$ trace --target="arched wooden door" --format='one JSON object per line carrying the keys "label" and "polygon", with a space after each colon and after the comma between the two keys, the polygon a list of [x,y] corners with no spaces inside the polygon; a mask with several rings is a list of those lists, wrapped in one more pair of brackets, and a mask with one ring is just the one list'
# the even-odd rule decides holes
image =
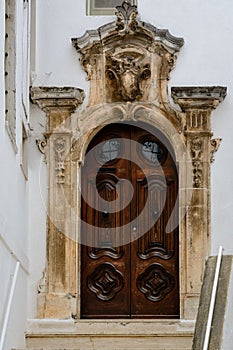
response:
{"label": "arched wooden door", "polygon": [[81,232],[82,241],[81,252],[81,318],[179,318],[179,247],[178,228],[173,228],[169,233],[165,230],[169,221],[172,227],[178,214],[173,211],[178,194],[178,179],[176,166],[170,153],[154,131],[150,132],[141,126],[122,124],[113,124],[105,127],[95,136],[88,148],[84,165],[82,171],[82,196],[81,217],[82,221]]}

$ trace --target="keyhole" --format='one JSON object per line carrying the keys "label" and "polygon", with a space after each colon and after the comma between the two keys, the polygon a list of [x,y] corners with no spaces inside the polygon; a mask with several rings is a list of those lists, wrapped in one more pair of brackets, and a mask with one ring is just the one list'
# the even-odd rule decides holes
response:
{"label": "keyhole", "polygon": [[109,212],[108,211],[104,211],[103,214],[104,219],[107,219],[109,216]]}

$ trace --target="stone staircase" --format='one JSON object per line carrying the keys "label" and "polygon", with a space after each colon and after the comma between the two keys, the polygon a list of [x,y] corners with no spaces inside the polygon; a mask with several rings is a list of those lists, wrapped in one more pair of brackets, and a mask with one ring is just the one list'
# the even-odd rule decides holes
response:
{"label": "stone staircase", "polygon": [[150,350],[154,349],[159,350],[190,350],[192,346],[192,342],[194,331],[194,321],[168,320],[132,320],[128,321],[124,320],[108,320],[110,321],[97,320],[93,321],[83,320],[76,321],[72,320],[50,320],[32,320],[28,322],[28,330],[26,336],[27,350],[121,350]]}

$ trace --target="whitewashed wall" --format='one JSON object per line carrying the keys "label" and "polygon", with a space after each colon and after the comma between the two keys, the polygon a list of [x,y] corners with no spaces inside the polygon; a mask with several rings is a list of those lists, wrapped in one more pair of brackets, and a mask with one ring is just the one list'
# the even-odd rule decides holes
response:
{"label": "whitewashed wall", "polygon": [[[233,226],[233,179],[232,175],[233,167],[232,139],[233,121],[232,115],[233,107],[233,49],[232,40],[233,2],[226,0],[214,0],[210,1],[196,0],[138,0],[138,8],[141,19],[160,28],[168,28],[173,35],[183,37],[185,41],[178,58],[176,67],[171,76],[170,86],[183,86],[187,85],[196,86],[207,86],[220,85],[228,87],[228,94],[225,100],[212,115],[212,126],[215,138],[220,136],[223,140],[220,148],[216,155],[216,160],[212,167],[212,240],[211,253],[216,254],[219,244],[223,245],[226,254],[233,254],[233,242],[231,230]],[[81,36],[88,29],[94,29],[108,22],[115,20],[115,16],[99,17],[87,17],[85,0],[80,1],[74,0],[34,0],[36,7],[36,37],[32,40],[36,41],[32,70],[33,86],[75,86],[85,90],[87,96],[89,84],[85,79],[86,77],[79,64],[78,56],[71,44],[70,38]],[[30,239],[31,269],[30,293],[35,293],[31,296],[29,317],[35,316],[36,304],[35,292],[36,284],[44,267],[45,257],[45,210],[39,193],[41,189],[44,198],[46,191],[45,166],[41,159],[41,155],[35,146],[35,140],[31,139],[31,152],[29,161],[32,178],[30,192],[30,223],[29,227]],[[32,107],[31,122],[37,136],[32,136],[35,138],[43,132],[44,114],[36,107]],[[39,164],[41,164],[42,183],[38,185]]]}
{"label": "whitewashed wall", "polygon": [[46,209],[47,199],[47,171],[44,155],[40,153],[36,144],[36,139],[43,139],[43,135],[45,123],[46,123],[45,116],[36,106],[32,105],[31,108],[31,117],[30,124],[33,131],[30,138],[29,149],[29,162],[30,166],[29,187],[29,200],[30,204],[29,215],[29,248],[31,264],[30,265],[29,292],[28,300],[30,306],[28,316],[30,318],[35,318],[36,314],[37,288],[39,280],[42,276],[42,272],[45,267],[46,255],[46,218],[47,213]]}
{"label": "whitewashed wall", "polygon": [[22,2],[17,2],[17,53],[16,99],[17,125],[16,140],[18,152],[15,152],[5,126],[5,97],[4,74],[5,11],[5,0],[0,0],[0,104],[0,156],[1,162],[0,181],[1,185],[0,194],[0,274],[1,278],[0,285],[0,334],[1,334],[5,312],[13,275],[17,261],[20,261],[20,267],[6,334],[4,349],[8,350],[14,347],[21,348],[24,346],[24,332],[26,328],[27,308],[27,285],[29,269],[28,248],[28,185],[20,166],[20,148],[22,119],[23,117],[21,109],[21,87],[22,45],[20,33],[22,33]]}

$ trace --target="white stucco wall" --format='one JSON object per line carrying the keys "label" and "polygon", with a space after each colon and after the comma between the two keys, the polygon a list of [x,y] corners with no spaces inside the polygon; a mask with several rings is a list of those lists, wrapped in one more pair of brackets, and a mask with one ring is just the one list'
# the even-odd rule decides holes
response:
{"label": "white stucco wall", "polygon": [[29,200],[30,204],[29,215],[29,238],[30,266],[29,289],[28,301],[30,306],[28,314],[28,318],[34,318],[36,314],[37,290],[38,282],[42,276],[42,272],[45,267],[46,255],[46,229],[47,207],[46,209],[47,201],[47,190],[48,186],[47,181],[47,169],[44,155],[39,152],[36,142],[37,139],[43,139],[44,127],[46,123],[46,119],[45,114],[40,111],[36,106],[32,105],[31,108],[31,116],[30,125],[33,130],[29,144],[29,162],[30,166],[29,187]]}
{"label": "white stucco wall", "polygon": [[9,293],[17,260],[20,261],[20,266],[6,334],[4,349],[19,348],[24,346],[24,334],[27,315],[27,282],[29,270],[28,247],[28,224],[27,220],[28,204],[28,186],[20,166],[20,147],[22,118],[21,107],[21,78],[20,74],[22,62],[20,35],[22,28],[22,23],[21,19],[22,9],[21,4],[17,1],[17,12],[18,16],[17,27],[17,55],[16,97],[17,125],[16,140],[18,152],[15,152],[5,126],[5,97],[4,74],[4,63],[5,23],[5,1],[0,0],[0,106],[0,156],[1,162],[0,181],[1,185],[0,216],[0,274],[1,278],[0,289],[0,334],[1,334]]}

